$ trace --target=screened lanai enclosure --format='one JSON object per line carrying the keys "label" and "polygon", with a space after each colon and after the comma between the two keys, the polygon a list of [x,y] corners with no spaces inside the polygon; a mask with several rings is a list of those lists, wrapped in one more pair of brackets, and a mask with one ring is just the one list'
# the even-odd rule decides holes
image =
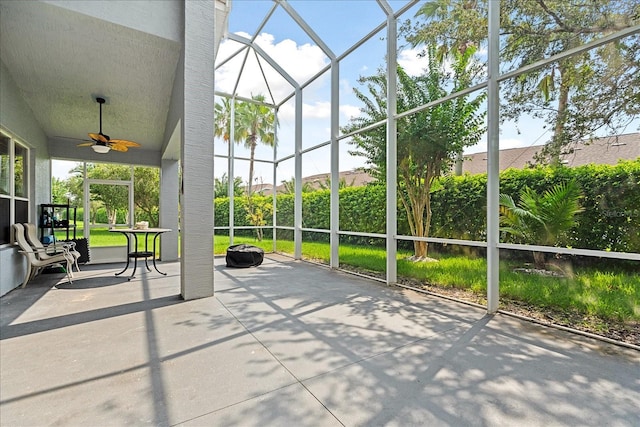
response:
{"label": "screened lanai enclosure", "polygon": [[[39,205],[52,203],[51,160],[84,164],[112,163],[127,169],[117,180],[131,215],[136,170],[146,166],[153,172],[159,203],[149,209],[160,227],[175,231],[161,236],[161,260],[180,260],[181,295],[185,300],[211,296],[215,290],[214,255],[222,255],[229,244],[248,243],[283,254],[370,276],[389,284],[470,291],[467,296],[493,313],[510,300],[619,320],[636,328],[639,320],[640,208],[639,6],[636,0],[393,1],[377,0],[330,1],[286,0],[193,2],[120,2],[108,9],[91,2],[1,2],[2,114],[0,118],[0,266],[10,273],[0,275],[2,294],[20,285],[24,267],[10,231],[13,222],[37,222]],[[142,144],[126,152],[101,153],[76,145],[98,126],[97,95],[106,96],[104,131]],[[87,174],[83,195],[106,183]],[[123,260],[124,239],[117,252],[101,261]],[[115,223],[129,226],[140,219],[116,217]],[[85,69],[95,62],[126,66]],[[45,56],[59,67],[40,67]],[[85,220],[83,229],[89,238],[92,225]]]}
{"label": "screened lanai enclosure", "polygon": [[[588,288],[581,275],[582,268],[604,275],[620,270],[631,284],[625,318],[637,318],[638,274],[640,267],[639,111],[640,10],[636,1],[347,1],[290,1],[233,2],[227,35],[216,56],[214,170],[216,186],[215,236],[229,236],[229,243],[248,242],[272,250],[381,278],[389,284],[402,283],[410,267],[421,271],[417,281],[449,287],[469,287],[486,296],[483,302],[491,314],[500,308],[501,293],[552,305],[556,287]],[[586,149],[594,152],[587,166],[568,167]],[[462,165],[472,160],[482,173],[462,173]],[[533,282],[538,291],[524,289]],[[616,160],[603,165],[610,154]],[[530,155],[530,162],[517,160]]]}

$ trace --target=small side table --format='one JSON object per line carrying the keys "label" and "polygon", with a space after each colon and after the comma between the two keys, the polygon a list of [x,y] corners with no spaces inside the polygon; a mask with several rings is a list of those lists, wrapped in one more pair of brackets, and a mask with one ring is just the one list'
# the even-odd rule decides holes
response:
{"label": "small side table", "polygon": [[[128,279],[129,281],[134,278],[137,267],[137,260],[144,257],[146,269],[151,272],[148,262],[148,258],[151,258],[154,269],[159,273],[166,276],[168,274],[158,270],[155,256],[158,238],[161,234],[172,231],[171,229],[159,228],[136,229],[130,228],[126,229],[111,229],[110,232],[118,232],[123,234],[127,239],[127,263],[123,270],[114,275],[118,276],[122,274],[129,268],[131,258],[133,261],[133,271],[131,275]],[[144,234],[145,244],[144,251],[138,251],[138,235]],[[153,240],[153,250],[149,252],[148,243],[148,239],[149,235],[154,235]]]}

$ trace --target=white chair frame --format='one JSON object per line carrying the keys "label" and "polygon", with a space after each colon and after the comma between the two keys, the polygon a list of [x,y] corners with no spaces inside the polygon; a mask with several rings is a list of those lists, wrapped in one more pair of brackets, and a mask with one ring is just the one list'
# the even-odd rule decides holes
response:
{"label": "white chair frame", "polygon": [[27,270],[23,281],[22,288],[26,287],[27,283],[37,275],[44,267],[57,265],[65,268],[68,282],[72,284],[72,265],[74,262],[74,258],[70,253],[68,247],[63,248],[63,253],[57,255],[49,256],[45,259],[40,257],[46,254],[46,249],[42,250],[33,248],[28,242],[26,238],[26,232],[23,224],[13,224],[16,244],[20,247],[20,253],[24,255],[27,261]]}
{"label": "white chair frame", "polygon": [[[37,237],[37,229],[34,223],[24,223],[23,225],[25,229],[25,237],[32,248],[36,251],[45,251],[43,252],[39,252],[39,258],[45,260],[53,256],[58,255],[58,253],[53,253],[49,251],[49,248],[45,247]],[[73,266],[74,264],[77,272],[80,272],[77,260],[81,257],[81,253],[75,250],[75,242],[64,242],[59,242],[55,244],[56,248],[61,247],[64,253],[65,247],[74,258]]]}

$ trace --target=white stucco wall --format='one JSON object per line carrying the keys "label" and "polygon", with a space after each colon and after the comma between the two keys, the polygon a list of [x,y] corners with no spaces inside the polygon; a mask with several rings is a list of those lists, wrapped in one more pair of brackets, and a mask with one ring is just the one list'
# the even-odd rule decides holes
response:
{"label": "white stucco wall", "polygon": [[214,41],[214,30],[215,4],[211,2],[190,2],[185,2],[184,49],[184,117],[181,123],[182,142],[181,147],[182,173],[181,196],[181,293],[184,299],[191,299],[212,296],[214,291],[213,226],[213,185],[214,181],[213,162],[213,114],[215,101],[213,81],[215,53]]}
{"label": "white stucco wall", "polygon": [[[35,118],[30,108],[23,99],[12,77],[2,62],[0,62],[0,127],[12,136],[30,148],[30,161],[29,190],[31,199],[30,210],[30,221],[35,222],[37,215],[37,209],[40,203],[50,203],[50,163],[47,148],[46,137]],[[0,295],[3,295],[13,289],[21,283],[24,276],[24,259],[17,251],[17,247],[10,245],[1,245],[0,250]]]}
{"label": "white stucco wall", "polygon": [[44,2],[76,12],[140,31],[178,42],[182,41],[182,22],[179,18],[182,14],[184,1],[175,0],[86,0],[82,1],[76,0],[45,0]]}

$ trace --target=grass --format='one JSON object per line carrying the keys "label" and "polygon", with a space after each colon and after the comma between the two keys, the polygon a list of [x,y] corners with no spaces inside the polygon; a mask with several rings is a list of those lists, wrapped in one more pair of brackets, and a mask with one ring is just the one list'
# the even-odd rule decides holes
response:
{"label": "grass", "polygon": [[[125,246],[127,242],[126,238],[120,233],[110,232],[108,228],[104,227],[105,228],[92,228],[91,231],[90,246],[93,247],[121,246]],[[66,230],[55,229],[56,240],[66,240]],[[138,236],[138,250],[144,250],[144,236]],[[153,245],[153,235],[150,235],[148,241],[148,249],[152,251]],[[76,236],[79,238],[84,236],[83,232],[83,228],[79,227],[76,231]],[[72,236],[70,232],[70,239]]]}
{"label": "grass", "polygon": [[[513,269],[522,266],[519,262],[502,261],[500,265],[500,297],[524,302],[534,306],[598,317],[608,320],[620,322],[640,322],[640,276],[628,272],[615,270],[605,271],[592,268],[578,268],[566,277],[556,277],[514,272]],[[405,259],[412,254],[408,252],[399,252],[397,258],[398,275],[441,287],[468,290],[482,296],[486,295],[487,265],[485,258],[473,258],[465,256],[437,255],[439,262],[413,262]],[[368,246],[341,245],[339,249],[340,264],[376,273],[384,273],[386,269],[386,252],[383,248]],[[330,257],[330,248],[327,243],[303,242],[302,251],[304,258],[328,264]],[[267,251],[271,251],[273,241],[264,239],[261,243],[250,237],[236,237],[233,243],[247,243],[262,247]],[[216,254],[224,254],[229,241],[227,236],[216,236]],[[293,242],[277,240],[277,251],[292,254],[294,250]]]}
{"label": "grass", "polygon": [[[613,269],[607,271],[594,268],[578,268],[566,277],[552,277],[514,272],[513,268],[522,266],[515,262],[502,261],[500,265],[500,297],[521,301],[534,306],[598,317],[606,320],[628,322],[640,322],[640,275]],[[463,256],[437,255],[439,262],[413,262],[406,259],[412,253],[399,251],[397,258],[398,275],[441,287],[469,290],[481,296],[486,295],[486,259]],[[376,273],[384,273],[386,269],[386,252],[384,248],[369,246],[341,245],[339,249],[340,265]],[[302,242],[302,252],[304,258],[328,264],[330,257],[330,244],[317,242]],[[111,233],[106,229],[92,229],[91,246],[123,246],[126,240],[120,233]],[[234,236],[234,244],[245,243],[260,247],[270,253],[273,248],[273,241],[265,238],[259,243],[254,237]],[[217,235],[214,239],[214,255],[224,255],[229,244],[229,236]],[[292,254],[294,250],[294,242],[277,240],[277,251]],[[144,247],[143,241],[139,241],[139,249]]]}

